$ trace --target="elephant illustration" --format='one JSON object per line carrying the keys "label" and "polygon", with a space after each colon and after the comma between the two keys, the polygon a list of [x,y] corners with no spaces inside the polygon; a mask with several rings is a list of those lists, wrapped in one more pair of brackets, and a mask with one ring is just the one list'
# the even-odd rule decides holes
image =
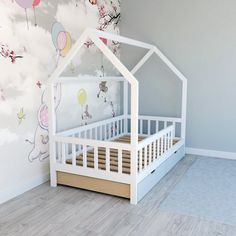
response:
{"label": "elephant illustration", "polygon": [[[26,141],[33,145],[33,147],[28,156],[29,161],[32,162],[37,159],[39,159],[39,161],[42,161],[49,157],[49,141],[48,120],[48,108],[46,104],[46,98],[45,93],[46,95],[46,90],[42,93],[41,104],[38,111],[38,125],[35,131],[34,140],[32,143],[30,140],[26,139]],[[54,93],[55,93],[54,99],[55,105],[55,109],[57,109],[60,103],[61,99],[61,86],[62,85],[58,84],[55,87]]]}

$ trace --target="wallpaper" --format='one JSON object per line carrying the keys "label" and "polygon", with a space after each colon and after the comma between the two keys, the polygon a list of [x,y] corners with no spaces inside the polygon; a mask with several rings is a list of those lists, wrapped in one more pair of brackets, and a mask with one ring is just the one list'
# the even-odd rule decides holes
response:
{"label": "wallpaper", "polygon": [[[1,0],[0,5],[0,119],[0,150],[1,168],[7,168],[11,174],[19,175],[22,180],[30,176],[39,175],[48,170],[48,145],[49,141],[48,134],[48,110],[46,100],[46,83],[51,74],[61,62],[61,58],[65,57],[86,27],[91,27],[119,34],[120,8],[120,0],[73,0],[69,1],[17,0]],[[63,76],[87,76],[91,74],[100,76],[101,82],[90,84],[86,83],[65,85],[57,84],[55,88],[55,95],[56,111],[58,115],[57,124],[58,130],[62,130],[80,125],[87,125],[88,123],[117,115],[120,111],[119,97],[120,87],[118,83],[109,83],[102,80],[102,76],[117,73],[111,65],[88,38],[80,54],[70,63]],[[119,57],[119,43],[112,41],[100,39]],[[0,170],[0,189],[4,187],[2,180],[7,178]],[[12,185],[10,178],[5,184]]]}

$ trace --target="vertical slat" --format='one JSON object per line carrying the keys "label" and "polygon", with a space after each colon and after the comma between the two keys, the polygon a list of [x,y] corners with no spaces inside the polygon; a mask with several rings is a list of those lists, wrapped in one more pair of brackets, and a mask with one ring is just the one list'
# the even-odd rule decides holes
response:
{"label": "vertical slat", "polygon": [[117,123],[117,131],[116,134],[117,132],[117,136],[120,135],[120,120],[118,120]]}
{"label": "vertical slat", "polygon": [[156,139],[153,143],[153,162],[156,158]]}
{"label": "vertical slat", "polygon": [[58,153],[58,162],[61,162],[62,160],[62,152],[61,151],[62,147],[62,143],[57,143],[58,147],[58,151],[57,149]]}
{"label": "vertical slat", "polygon": [[144,170],[147,166],[147,148],[145,145],[144,150]]}
{"label": "vertical slat", "polygon": [[62,164],[65,164],[66,158],[66,148],[65,143],[62,143]]}
{"label": "vertical slat", "polygon": [[165,139],[164,144],[164,152],[166,152],[167,148],[167,140],[168,136],[166,135],[168,135],[167,133],[164,137],[164,141]]}
{"label": "vertical slat", "polygon": [[171,148],[173,145],[173,140],[174,136],[173,138],[174,133],[175,132],[171,131]]}
{"label": "vertical slat", "polygon": [[156,133],[160,132],[159,131],[159,122],[160,121],[156,120]]}
{"label": "vertical slat", "polygon": [[151,164],[152,160],[152,144],[150,144],[148,145],[149,149],[149,166]]}
{"label": "vertical slat", "polygon": [[163,139],[163,135],[161,138],[161,146],[160,149],[161,147],[160,151],[161,149],[160,154],[161,156],[163,153],[163,144],[164,146]]}
{"label": "vertical slat", "polygon": [[157,159],[159,157],[160,153],[160,137],[157,141]]}
{"label": "vertical slat", "polygon": [[170,148],[170,132],[168,132],[167,135],[167,150],[171,149]]}
{"label": "vertical slat", "polygon": [[122,173],[122,149],[118,149],[118,173]]}
{"label": "vertical slat", "polygon": [[99,126],[99,140],[102,140],[102,126]]}
{"label": "vertical slat", "polygon": [[87,167],[87,146],[85,145],[83,145],[83,167]]}
{"label": "vertical slat", "polygon": [[98,140],[98,127],[95,127],[94,136],[95,134],[95,140]]}
{"label": "vertical slat", "polygon": [[140,134],[143,134],[143,121],[144,120],[140,119]]}
{"label": "vertical slat", "polygon": [[106,148],[106,171],[110,171],[110,149],[108,148]]}
{"label": "vertical slat", "polygon": [[76,145],[74,144],[72,144],[72,165],[75,166],[76,164]]}
{"label": "vertical slat", "polygon": [[94,169],[97,170],[98,170],[98,147],[94,147]]}
{"label": "vertical slat", "polygon": [[139,152],[139,172],[143,171],[142,170],[142,148]]}
{"label": "vertical slat", "polygon": [[148,120],[147,127],[147,134],[150,135],[150,120]]}
{"label": "vertical slat", "polygon": [[[174,131],[173,135],[174,137],[172,138],[176,137],[176,122],[174,122]],[[182,122],[181,125],[182,127]]]}
{"label": "vertical slat", "polygon": [[167,128],[167,121],[164,121],[164,128]]}

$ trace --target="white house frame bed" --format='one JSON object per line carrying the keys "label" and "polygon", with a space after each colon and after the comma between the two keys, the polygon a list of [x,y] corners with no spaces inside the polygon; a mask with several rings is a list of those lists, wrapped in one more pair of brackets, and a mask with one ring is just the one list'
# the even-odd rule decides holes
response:
{"label": "white house frame bed", "polygon": [[[128,198],[132,204],[136,204],[185,154],[186,101],[187,95],[187,79],[167,58],[156,46],[145,43],[124,37],[92,29],[86,29],[83,33],[70,52],[63,60],[54,72],[49,80],[49,119],[50,147],[50,164],[51,186],[56,186],[60,184],[91,190]],[[56,118],[54,100],[54,87],[56,83],[67,83],[73,81],[80,81],[80,78],[60,78],[60,75],[73,58],[83,46],[85,42],[89,37],[121,74],[123,77],[107,77],[103,79],[107,81],[123,81],[124,91],[123,93],[124,109],[123,115],[61,132],[56,132]],[[139,102],[139,83],[134,75],[153,54],[156,54],[182,82],[182,109],[180,118],[175,118],[148,116],[139,116],[138,106]],[[102,41],[100,38],[104,38],[126,44],[143,48],[148,49],[147,53],[130,72]],[[131,92],[131,114],[128,114],[128,83],[130,84]],[[91,79],[97,81],[102,78],[91,77]],[[180,127],[180,135],[176,135],[178,127]]]}

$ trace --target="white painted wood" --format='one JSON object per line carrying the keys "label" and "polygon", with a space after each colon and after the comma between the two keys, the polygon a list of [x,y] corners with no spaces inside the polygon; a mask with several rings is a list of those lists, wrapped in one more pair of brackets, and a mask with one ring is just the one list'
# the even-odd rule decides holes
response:
{"label": "white painted wood", "polygon": [[106,171],[109,172],[110,172],[110,149],[108,148],[106,148]]}
{"label": "white painted wood", "polygon": [[128,83],[126,80],[123,84],[123,101],[124,119],[125,117],[124,122],[124,132],[127,133],[128,133]]}
{"label": "white painted wood", "polygon": [[96,82],[106,81],[109,82],[123,82],[125,81],[124,77],[118,76],[106,76],[104,77],[88,75],[90,76],[81,76],[81,75],[77,77],[67,76],[69,77],[60,77],[54,80],[55,83],[73,83],[77,82],[81,83]]}
{"label": "white painted wood", "polygon": [[[187,81],[183,74],[177,69],[159,49],[152,45],[135,40],[93,29],[87,29],[82,35],[68,55],[65,57],[49,79],[50,88],[49,105],[49,117],[52,124],[49,128],[50,142],[50,152],[51,178],[52,186],[56,186],[56,171],[62,171],[91,177],[98,178],[130,184],[130,200],[132,204],[137,204],[138,198],[138,182],[145,178],[153,168],[157,168],[161,163],[169,157],[184,144],[185,140],[186,112],[187,90]],[[59,81],[64,83],[82,81],[98,81],[101,79],[97,77],[58,78],[61,73],[66,67],[82,47],[88,36],[121,74],[124,77],[107,77],[106,81],[124,81],[124,93],[123,97],[124,115],[73,129],[67,130],[56,134],[56,124],[54,102],[53,89],[54,83]],[[133,74],[138,71],[152,55],[154,51],[161,59],[177,76],[181,80],[183,85],[182,94],[182,105],[181,118],[171,117],[138,116],[139,84]],[[100,37],[143,48],[150,49],[147,53],[130,72],[112,52],[101,40]],[[131,157],[130,175],[122,174],[122,154],[123,150],[130,151]],[[118,172],[110,172],[110,149],[118,149]],[[98,170],[98,148],[102,147],[106,149],[106,170]],[[76,165],[76,145],[83,147],[83,167]],[[176,145],[172,145],[176,123],[181,123],[181,139]],[[130,133],[131,137],[131,143],[122,143],[113,141],[116,137],[125,133]],[[94,168],[87,168],[87,150],[94,148]],[[151,135],[140,142],[138,142],[138,133],[143,134],[143,121],[148,122],[147,135]],[[62,146],[62,160],[56,163],[55,148],[57,143]],[[131,87],[131,114],[128,116],[128,82]],[[152,135],[151,134],[151,122],[156,122],[156,133]],[[72,148],[72,154],[68,153],[64,147],[70,145]],[[65,163],[67,158],[72,158],[72,166]],[[159,122],[164,122],[164,128],[159,132]],[[142,169],[142,151],[144,148],[144,169]],[[137,172],[138,168],[138,155],[139,157],[139,173]],[[157,154],[155,148],[157,144],[158,149]],[[75,137],[77,133],[81,137]],[[161,145],[161,152],[158,151]],[[147,151],[150,152],[147,158]],[[130,126],[127,124],[130,120]],[[166,127],[170,124],[174,125]],[[99,130],[99,138],[98,135],[98,128]]]}
{"label": "white painted wood", "polygon": [[74,144],[72,144],[72,165],[75,166],[76,164],[76,145]]}
{"label": "white painted wood", "polygon": [[87,145],[85,144],[83,144],[83,167],[85,167],[86,169],[87,165]]}
{"label": "white painted wood", "polygon": [[142,148],[139,152],[139,172],[143,171],[142,170]]}
{"label": "white painted wood", "polygon": [[139,183],[141,181],[154,170],[170,157],[174,152],[178,150],[184,145],[183,141],[180,141],[175,145],[163,155],[157,159],[152,163],[152,165],[147,166],[142,172],[138,174],[137,181]]}
{"label": "white painted wood", "polygon": [[181,132],[181,137],[184,141],[185,140],[186,132],[186,121],[187,105],[187,80],[184,80],[182,86],[182,102],[181,115],[182,119]]}
{"label": "white painted wood", "polygon": [[148,49],[152,49],[153,47],[153,45],[136,40],[128,38],[123,36],[117,35],[103,31],[97,30],[92,28],[92,30],[90,27],[89,31],[93,34],[91,35],[97,35],[95,36],[105,38],[107,39],[116,41],[122,43],[130,45],[139,47]]}
{"label": "white painted wood", "polygon": [[132,74],[135,74],[145,63],[153,54],[154,52],[153,48],[151,49],[147,52],[147,53],[136,65],[131,71]]}
{"label": "white painted wood", "polygon": [[94,147],[94,167],[95,171],[98,170],[98,148],[96,147]]}
{"label": "white painted wood", "polygon": [[122,173],[122,149],[118,149],[118,173]]}

